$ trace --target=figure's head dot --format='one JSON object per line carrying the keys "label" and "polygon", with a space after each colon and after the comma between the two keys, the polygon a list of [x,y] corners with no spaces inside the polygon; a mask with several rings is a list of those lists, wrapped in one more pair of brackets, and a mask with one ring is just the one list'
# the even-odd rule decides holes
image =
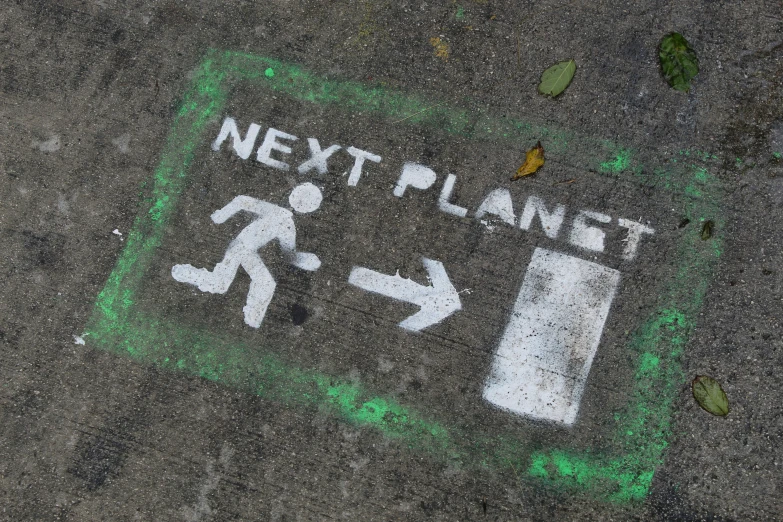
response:
{"label": "figure's head dot", "polygon": [[320,189],[312,183],[307,182],[296,186],[292,191],[289,197],[289,203],[294,210],[299,213],[307,213],[312,212],[320,207],[323,197]]}

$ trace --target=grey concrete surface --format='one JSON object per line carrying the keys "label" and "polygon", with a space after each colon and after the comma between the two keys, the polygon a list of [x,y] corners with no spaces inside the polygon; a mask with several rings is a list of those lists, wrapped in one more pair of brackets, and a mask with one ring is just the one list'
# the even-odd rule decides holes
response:
{"label": "grey concrete surface", "polygon": [[[783,4],[774,1],[661,3],[444,1],[438,2],[142,2],[19,1],[5,1],[0,10],[0,297],[0,520],[773,520],[783,518],[781,463],[782,252],[783,159]],[[619,271],[620,279],[573,427],[535,420],[492,406],[481,395],[535,248],[557,251]],[[175,263],[212,268],[249,218],[214,225],[208,216],[240,194],[285,207],[292,188],[310,181],[324,192],[319,210],[295,216],[298,249],[318,254],[322,266],[313,273],[292,267],[273,242],[259,251],[278,286],[259,329],[242,320],[250,280],[242,269],[226,294],[207,294],[171,278]],[[355,266],[428,284],[422,256],[440,261],[460,296],[461,310],[417,333],[397,326],[418,308],[347,283]],[[518,220],[530,195],[567,208],[561,232],[553,240],[535,220],[528,230],[475,212],[494,189],[508,189]],[[701,70],[688,94],[670,90],[658,71],[657,44],[671,30],[685,34],[701,59]],[[706,373],[722,382],[732,409],[726,418],[710,417],[690,396],[690,379]],[[609,215],[603,252],[585,250],[568,239],[580,209]],[[216,153],[211,147],[226,116],[236,118],[243,136],[251,122],[262,128],[249,159],[240,159],[227,140]],[[569,57],[579,65],[573,82],[557,100],[535,93],[541,70]],[[293,166],[283,171],[256,161],[256,151],[270,126],[296,136],[290,154],[272,153]],[[110,314],[99,305],[135,244],[155,236],[137,260],[138,280],[124,279]],[[438,175],[432,188],[393,193],[405,162],[425,164]],[[328,160],[326,173],[295,171],[310,157],[306,137],[343,147]],[[509,182],[526,151],[540,139],[548,161],[535,177]],[[644,236],[633,259],[622,256],[628,241],[618,218],[642,222],[656,231]],[[355,186],[349,185],[350,146],[378,154]],[[440,211],[437,197],[449,172],[457,178],[450,202],[468,209],[465,218]],[[237,67],[221,77],[224,98],[209,98],[206,64]],[[644,370],[645,343],[656,346],[656,369]],[[204,99],[223,103],[196,125]],[[123,306],[122,295],[133,304],[133,314],[109,321]],[[716,222],[713,238],[700,239],[704,219]],[[671,302],[683,308],[672,323]],[[156,202],[170,211],[157,220]],[[435,37],[449,53],[438,57]]]}

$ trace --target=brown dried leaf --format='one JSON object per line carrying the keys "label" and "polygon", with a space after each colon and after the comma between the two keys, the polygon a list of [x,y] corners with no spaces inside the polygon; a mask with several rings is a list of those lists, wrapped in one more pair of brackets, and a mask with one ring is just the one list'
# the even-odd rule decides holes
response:
{"label": "brown dried leaf", "polygon": [[435,56],[445,61],[447,61],[449,57],[449,47],[447,43],[438,37],[433,37],[429,40],[435,51]]}
{"label": "brown dried leaf", "polygon": [[516,173],[511,179],[513,181],[522,177],[535,173],[545,162],[544,153],[544,149],[539,141],[536,146],[527,151],[525,161],[522,166],[520,166]]}

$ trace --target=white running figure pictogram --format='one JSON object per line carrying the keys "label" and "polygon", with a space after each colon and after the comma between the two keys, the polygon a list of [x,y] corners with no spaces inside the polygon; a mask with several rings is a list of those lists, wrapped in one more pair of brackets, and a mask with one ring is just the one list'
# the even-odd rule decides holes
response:
{"label": "white running figure pictogram", "polygon": [[[292,212],[283,207],[247,196],[239,195],[225,206],[211,215],[212,222],[221,224],[240,211],[245,211],[258,216],[245,227],[229,245],[222,261],[211,271],[204,268],[196,268],[189,264],[177,264],[170,270],[175,280],[197,286],[200,291],[221,294],[227,293],[240,265],[251,278],[246,304],[243,309],[246,324],[254,328],[260,327],[275,291],[276,283],[257,251],[271,241],[277,239],[282,250],[291,264],[305,270],[314,271],[320,267],[321,261],[315,254],[295,251],[296,231]],[[303,183],[294,188],[289,197],[289,204],[297,213],[309,213],[319,208],[322,200],[321,189],[310,183]]]}

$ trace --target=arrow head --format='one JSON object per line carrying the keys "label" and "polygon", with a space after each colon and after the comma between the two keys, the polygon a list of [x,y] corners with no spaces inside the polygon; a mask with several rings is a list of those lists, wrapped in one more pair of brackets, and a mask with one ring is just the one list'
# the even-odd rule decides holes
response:
{"label": "arrow head", "polygon": [[420,306],[420,311],[402,321],[398,326],[411,331],[419,331],[441,321],[462,308],[458,292],[452,284],[442,263],[425,257],[423,263],[431,281],[431,286],[422,287],[422,292],[414,298],[413,302]]}

